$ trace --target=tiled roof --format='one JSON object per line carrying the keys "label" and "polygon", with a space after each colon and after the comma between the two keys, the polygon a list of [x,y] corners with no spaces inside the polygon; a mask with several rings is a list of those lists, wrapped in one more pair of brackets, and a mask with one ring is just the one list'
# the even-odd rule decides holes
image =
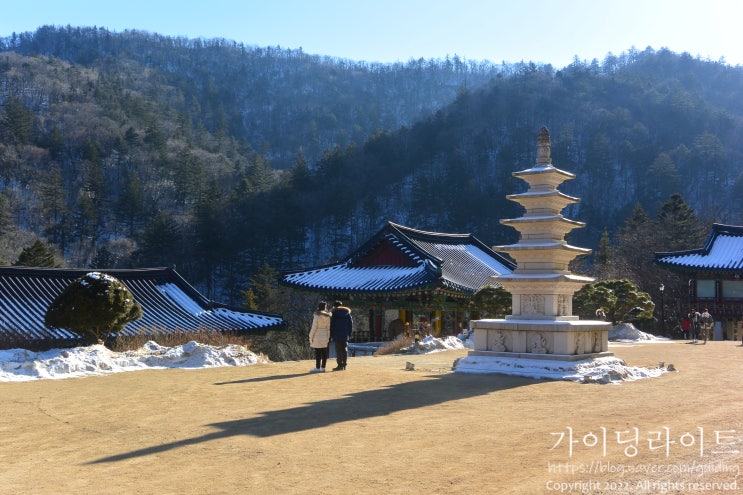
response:
{"label": "tiled roof", "polygon": [[674,252],[655,253],[655,262],[666,267],[689,270],[732,271],[743,271],[743,226],[735,226],[719,224],[713,224],[712,230],[705,247],[698,249]]}
{"label": "tiled roof", "polygon": [[[133,335],[142,330],[155,330],[159,332],[208,330],[246,332],[262,330],[283,325],[283,320],[279,315],[254,311],[247,311],[214,302],[207,299],[186,282],[175,270],[168,268],[154,268],[134,270],[98,270],[116,277],[130,290],[143,309],[143,318],[130,323],[121,331],[120,335]],[[10,267],[0,267],[0,341],[46,341],[73,342],[79,340],[75,334],[66,330],[46,327],[43,322],[48,307],[70,282],[94,270],[88,269],[57,269]]]}
{"label": "tiled roof", "polygon": [[[285,272],[282,278],[284,284],[304,289],[337,293],[359,293],[383,295],[391,293],[440,288],[469,295],[486,285],[493,284],[492,276],[512,272],[515,267],[508,259],[490,249],[471,234],[450,234],[425,232],[389,222],[386,226],[362,246],[340,263],[304,270]],[[384,243],[397,251],[406,261],[405,266],[378,264],[372,266],[368,264],[369,254]]]}
{"label": "tiled roof", "polygon": [[319,290],[347,292],[364,292],[408,290],[428,285],[433,280],[437,278],[434,266],[429,263],[423,263],[415,267],[355,267],[346,262],[340,264],[323,267],[301,272],[290,273],[284,276],[284,283]]}

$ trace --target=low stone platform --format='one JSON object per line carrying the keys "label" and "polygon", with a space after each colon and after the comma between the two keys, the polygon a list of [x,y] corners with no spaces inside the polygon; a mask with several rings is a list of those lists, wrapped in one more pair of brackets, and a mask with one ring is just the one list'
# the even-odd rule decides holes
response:
{"label": "low stone platform", "polygon": [[538,360],[569,361],[577,361],[589,359],[593,359],[603,357],[609,357],[614,355],[614,353],[609,351],[576,355],[554,354],[515,353],[509,352],[481,351],[469,351],[468,356],[486,357],[495,358],[516,358]]}
{"label": "low stone platform", "polygon": [[556,359],[568,361],[613,355],[608,350],[608,331],[611,325],[606,321],[580,320],[575,317],[568,317],[560,320],[549,320],[527,319],[522,320],[508,319],[477,320],[471,322],[474,333],[474,348],[473,355],[503,357],[523,357],[537,359],[544,355],[546,359]]}

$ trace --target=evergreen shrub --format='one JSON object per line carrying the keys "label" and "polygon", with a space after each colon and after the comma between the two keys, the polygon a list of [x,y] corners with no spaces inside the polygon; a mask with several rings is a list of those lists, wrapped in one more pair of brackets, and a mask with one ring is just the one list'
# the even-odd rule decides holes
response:
{"label": "evergreen shrub", "polygon": [[123,283],[114,277],[100,272],[90,272],[74,281],[59,294],[49,307],[45,316],[45,324],[50,327],[66,329],[80,335],[89,343],[102,343],[109,335],[120,331],[130,322],[140,319],[143,315],[141,306],[135,300],[133,295]]}

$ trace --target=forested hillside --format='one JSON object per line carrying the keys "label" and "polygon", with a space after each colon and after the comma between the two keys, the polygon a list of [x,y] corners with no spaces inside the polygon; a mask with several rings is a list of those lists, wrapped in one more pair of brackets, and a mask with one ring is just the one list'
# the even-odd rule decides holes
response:
{"label": "forested hillside", "polygon": [[420,59],[398,64],[371,64],[306,54],[301,51],[269,47],[249,47],[222,39],[205,40],[166,37],[132,30],[117,35],[100,28],[58,28],[46,26],[34,32],[11,36],[0,43],[0,49],[29,57],[52,57],[91,71],[92,86],[97,92],[92,101],[101,105],[103,97],[117,107],[122,96],[143,98],[156,115],[144,115],[123,107],[124,117],[140,125],[179,125],[189,137],[205,131],[218,138],[228,137],[243,142],[269,159],[274,168],[285,168],[294,163],[299,152],[312,162],[331,146],[364,142],[372,131],[379,129],[395,129],[451,102],[461,88],[482,86],[498,73],[498,68],[488,64],[466,61],[456,57],[442,61]]}
{"label": "forested hillside", "polygon": [[590,63],[578,61],[562,69],[525,63],[492,65],[455,59],[387,65],[357,63],[275,48],[250,48],[223,40],[190,40],[137,32],[111,33],[101,28],[45,28],[0,40],[0,257],[12,264],[37,238],[57,249],[56,262],[71,266],[126,267],[174,265],[212,298],[239,303],[251,279],[266,263],[279,270],[331,262],[347,254],[389,220],[426,230],[473,233],[489,245],[514,242],[516,232],[499,224],[499,219],[521,215],[520,207],[504,197],[525,187],[510,174],[533,165],[537,133],[544,124],[551,130],[553,164],[578,176],[560,189],[583,200],[564,213],[589,225],[573,232],[572,243],[596,249],[602,235],[626,234],[627,221],[638,215],[637,205],[654,217],[676,192],[705,220],[741,224],[743,193],[741,125],[743,118],[743,69],[660,50],[634,51]]}

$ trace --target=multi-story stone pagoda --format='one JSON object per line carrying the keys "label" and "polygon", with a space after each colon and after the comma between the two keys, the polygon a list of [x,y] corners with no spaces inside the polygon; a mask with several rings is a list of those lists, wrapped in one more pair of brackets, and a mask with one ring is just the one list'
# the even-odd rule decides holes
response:
{"label": "multi-story stone pagoda", "polygon": [[565,240],[566,234],[586,224],[565,218],[560,212],[568,205],[579,202],[578,198],[561,193],[556,187],[566,180],[573,179],[575,175],[554,167],[551,161],[549,132],[544,126],[539,133],[537,143],[537,161],[534,167],[512,174],[530,184],[527,192],[506,196],[511,200],[519,203],[527,210],[521,218],[500,220],[502,224],[516,228],[521,234],[518,244],[495,246],[494,250],[508,253],[516,260],[518,267],[513,273],[496,277],[497,282],[512,294],[512,314],[503,319],[471,321],[474,332],[474,349],[469,356],[517,357],[572,361],[613,355],[608,351],[608,333],[611,323],[600,321],[588,321],[572,315],[572,300],[574,293],[594,279],[570,274],[569,264],[576,256],[589,254],[592,250],[569,245]]}

